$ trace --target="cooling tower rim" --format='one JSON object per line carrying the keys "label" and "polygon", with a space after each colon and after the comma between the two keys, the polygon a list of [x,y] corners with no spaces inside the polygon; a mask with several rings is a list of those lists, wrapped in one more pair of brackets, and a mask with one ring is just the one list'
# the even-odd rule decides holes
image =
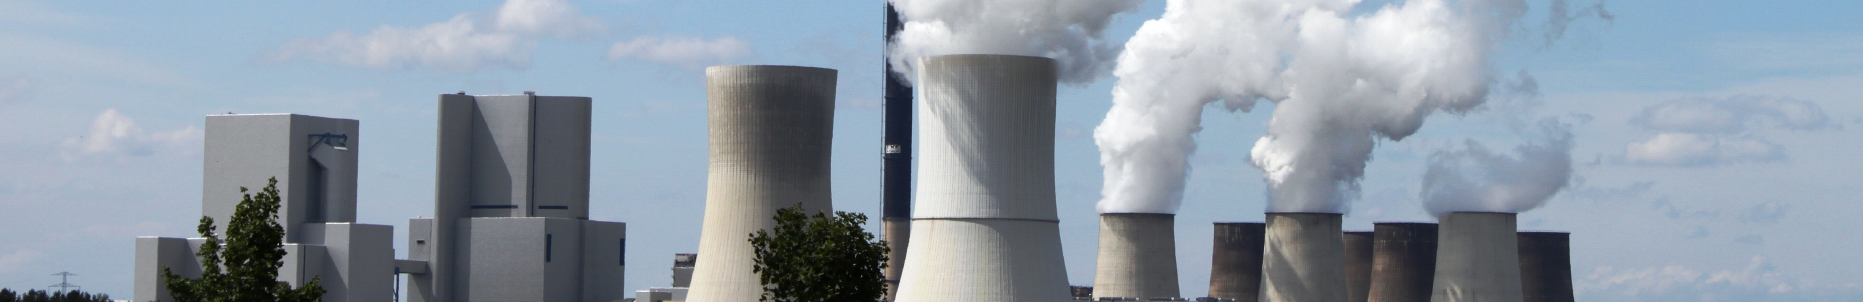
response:
{"label": "cooling tower rim", "polygon": [[1173,217],[1177,215],[1174,213],[1153,213],[1131,212],[1117,212],[1113,213],[1102,213],[1098,216],[1160,216]]}
{"label": "cooling tower rim", "polygon": [[1264,215],[1322,215],[1339,216],[1343,216],[1343,213],[1317,212],[1265,212]]}
{"label": "cooling tower rim", "polygon": [[1488,211],[1454,211],[1449,214],[1465,213],[1472,214],[1502,214],[1513,215],[1517,215],[1520,213],[1510,212]]}
{"label": "cooling tower rim", "polygon": [[1220,225],[1265,225],[1265,222],[1251,221],[1238,221],[1222,222],[1212,222],[1213,224]]}
{"label": "cooling tower rim", "polygon": [[1055,61],[1055,59],[1041,56],[1018,55],[1002,54],[993,54],[974,53],[970,54],[948,54],[922,57],[921,60],[930,60],[934,58],[944,58],[948,57],[953,58],[979,57],[1017,58],[1032,59],[1040,59],[1044,60]]}
{"label": "cooling tower rim", "polygon": [[745,65],[716,65],[707,67],[705,70],[709,72],[715,69],[736,69],[740,68],[759,69],[769,68],[772,69],[800,69],[826,71],[838,71],[830,68],[808,66],[788,65],[763,65],[747,64]]}
{"label": "cooling tower rim", "polygon": [[1570,235],[1572,232],[1561,231],[1535,230],[1522,230],[1517,232],[1517,234],[1528,235]]}
{"label": "cooling tower rim", "polygon": [[1418,225],[1440,225],[1436,222],[1410,221],[1390,221],[1388,222],[1373,222],[1374,226],[1381,225],[1409,226]]}
{"label": "cooling tower rim", "polygon": [[1372,234],[1376,233],[1374,231],[1364,230],[1346,230],[1341,232],[1344,234]]}

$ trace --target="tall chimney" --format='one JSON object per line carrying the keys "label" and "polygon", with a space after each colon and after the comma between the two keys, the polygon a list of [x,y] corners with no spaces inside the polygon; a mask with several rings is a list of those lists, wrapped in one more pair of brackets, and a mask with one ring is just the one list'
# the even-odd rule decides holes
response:
{"label": "tall chimney", "polygon": [[[912,89],[900,75],[893,71],[890,56],[883,56],[884,88],[883,92],[884,108],[884,143],[882,175],[882,237],[891,249],[888,255],[887,267],[884,272],[888,288],[885,300],[892,301],[897,292],[900,273],[903,269],[908,249],[911,213],[912,151],[913,118]],[[882,45],[890,45],[892,40],[904,25],[889,0],[886,5],[887,27]]]}
{"label": "tall chimney", "polygon": [[1438,235],[1436,223],[1415,223],[1389,222],[1387,223],[1374,223],[1373,264],[1372,278],[1368,301],[1377,302],[1422,302],[1429,301],[1436,265]]}
{"label": "tall chimney", "polygon": [[1347,288],[1344,263],[1345,255],[1341,232],[1342,214],[1332,213],[1267,213],[1262,269],[1263,276],[1259,301],[1274,302],[1341,302],[1347,299]]}
{"label": "tall chimney", "polygon": [[1054,192],[1054,150],[1056,73],[1055,60],[1039,57],[1000,55],[949,55],[922,58],[918,79],[921,155],[909,257],[902,273],[897,301],[906,302],[963,300],[968,301],[1056,301],[1068,299],[1069,290],[1059,237]]}
{"label": "tall chimney", "polygon": [[1243,302],[1254,302],[1258,299],[1262,273],[1262,256],[1264,241],[1264,223],[1241,222],[1214,222],[1214,238],[1209,293],[1210,297],[1222,299],[1232,299]]}
{"label": "tall chimney", "polygon": [[1433,284],[1431,302],[1482,301],[1518,302],[1523,301],[1520,264],[1516,233],[1516,214],[1491,212],[1452,212],[1442,219],[1436,271]]}
{"label": "tall chimney", "polygon": [[706,69],[708,96],[710,163],[706,209],[698,254],[705,256],[697,259],[688,301],[698,302],[757,301],[763,292],[758,275],[752,273],[753,249],[748,240],[750,233],[775,227],[773,217],[777,210],[800,204],[805,212],[831,211],[830,166],[836,71],[830,69],[789,66],[715,66]]}
{"label": "tall chimney", "polygon": [[1345,265],[1349,302],[1364,302],[1368,300],[1373,264],[1373,252],[1374,232],[1353,231],[1355,232],[1343,232],[1343,243],[1345,250]]}
{"label": "tall chimney", "polygon": [[1525,302],[1571,302],[1575,300],[1573,290],[1570,258],[1569,233],[1561,232],[1518,232],[1522,287]]}
{"label": "tall chimney", "polygon": [[1101,213],[1098,253],[1094,283],[1094,298],[1121,297],[1144,299],[1180,297],[1175,257],[1174,230],[1174,214],[1148,213]]}

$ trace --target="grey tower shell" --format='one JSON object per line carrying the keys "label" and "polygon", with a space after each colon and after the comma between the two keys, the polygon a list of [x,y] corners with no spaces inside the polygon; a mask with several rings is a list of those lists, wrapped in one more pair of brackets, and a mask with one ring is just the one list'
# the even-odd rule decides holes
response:
{"label": "grey tower shell", "polygon": [[1209,293],[1209,297],[1248,302],[1257,301],[1261,282],[1262,254],[1264,245],[1265,223],[1239,222],[1214,222],[1214,236]]}
{"label": "grey tower shell", "polygon": [[1343,214],[1329,213],[1267,213],[1263,263],[1263,277],[1259,301],[1284,302],[1342,302],[1347,300],[1347,288],[1344,263],[1344,252],[1341,227]]}
{"label": "grey tower shell", "polygon": [[920,163],[908,258],[902,272],[897,302],[953,301],[1060,301],[1068,298],[1069,288],[1061,249],[1055,203],[1054,168],[1055,101],[1057,73],[1054,60],[1040,57],[997,55],[953,55],[922,58],[917,90],[920,118]]}
{"label": "grey tower shell", "polygon": [[1442,219],[1437,256],[1437,266],[1433,284],[1431,302],[1475,301],[1484,302],[1522,302],[1521,275],[1516,231],[1516,213],[1475,212],[1452,212]]}
{"label": "grey tower shell", "polygon": [[745,65],[741,66],[715,66],[706,69],[709,120],[710,158],[705,215],[696,264],[687,301],[700,302],[757,301],[763,291],[759,277],[752,272],[754,250],[747,240],[750,233],[775,227],[773,217],[778,209],[800,205],[805,212],[832,211],[830,167],[836,81],[836,70],[810,67]]}
{"label": "grey tower shell", "polygon": [[1177,270],[1174,229],[1174,214],[1140,213],[1101,213],[1098,253],[1094,283],[1094,298],[1123,297],[1145,299],[1161,297],[1168,298],[1180,297]]}
{"label": "grey tower shell", "polygon": [[1571,302],[1575,300],[1572,281],[1572,272],[1570,258],[1569,233],[1559,232],[1518,232],[1523,297],[1525,302]]}
{"label": "grey tower shell", "polygon": [[1373,232],[1343,232],[1343,242],[1345,249],[1345,263],[1348,286],[1348,300],[1354,302],[1363,302],[1368,300],[1373,264],[1373,248],[1374,236]]}
{"label": "grey tower shell", "polygon": [[1422,302],[1429,301],[1436,266],[1438,225],[1434,223],[1418,223],[1401,222],[1397,223],[1374,223],[1373,264],[1371,285],[1368,300],[1375,302]]}

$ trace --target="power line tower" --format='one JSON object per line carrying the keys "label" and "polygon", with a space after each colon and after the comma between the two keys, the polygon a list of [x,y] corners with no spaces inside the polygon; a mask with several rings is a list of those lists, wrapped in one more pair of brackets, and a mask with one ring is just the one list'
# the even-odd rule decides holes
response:
{"label": "power line tower", "polygon": [[61,276],[61,282],[47,287],[47,291],[51,291],[53,287],[60,289],[54,292],[58,293],[66,293],[75,288],[81,289],[82,287],[74,284],[68,283],[68,277],[77,275],[77,274],[66,272],[51,274],[54,275]]}

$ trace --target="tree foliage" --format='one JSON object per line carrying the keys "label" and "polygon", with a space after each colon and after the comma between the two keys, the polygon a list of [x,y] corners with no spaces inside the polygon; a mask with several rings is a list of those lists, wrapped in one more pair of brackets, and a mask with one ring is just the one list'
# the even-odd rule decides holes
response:
{"label": "tree foliage", "polygon": [[176,302],[208,302],[259,301],[306,302],[319,301],[325,291],[319,286],[320,278],[315,278],[295,290],[287,283],[277,281],[278,270],[286,253],[283,247],[283,228],[276,222],[281,201],[276,188],[276,178],[271,178],[258,195],[247,194],[248,188],[239,188],[244,198],[237,206],[229,222],[225,240],[218,239],[212,217],[202,217],[196,229],[205,240],[197,254],[200,259],[202,274],[200,279],[188,279],[173,273],[167,266],[162,269],[166,286]]}
{"label": "tree foliage", "polygon": [[863,214],[836,212],[831,216],[823,212],[807,216],[799,205],[779,210],[774,218],[778,225],[770,232],[760,230],[750,235],[750,241],[755,249],[755,264],[752,271],[759,274],[765,291],[760,301],[777,302],[862,301],[877,301],[884,297],[886,284],[882,272],[886,264],[889,247],[861,228],[868,218]]}
{"label": "tree foliage", "polygon": [[14,292],[9,289],[0,289],[0,302],[110,302],[112,301],[107,294],[93,294],[84,292],[77,290],[71,290],[67,292],[63,292],[40,290],[28,290],[25,292]]}

